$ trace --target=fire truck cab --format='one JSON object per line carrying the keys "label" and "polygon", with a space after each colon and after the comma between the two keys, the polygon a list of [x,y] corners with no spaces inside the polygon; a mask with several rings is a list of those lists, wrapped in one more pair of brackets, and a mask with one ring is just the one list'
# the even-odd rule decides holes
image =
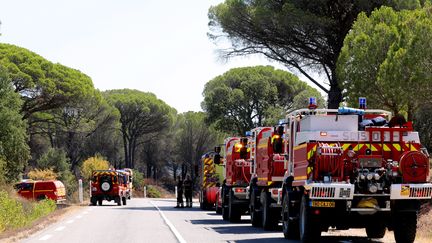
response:
{"label": "fire truck cab", "polygon": [[396,242],[414,242],[416,231],[417,214],[422,200],[431,200],[432,186],[429,182],[429,162],[427,152],[422,149],[418,133],[414,131],[410,122],[393,122],[391,112],[381,110],[355,109],[342,107],[338,109],[302,109],[291,112],[286,116],[284,133],[285,141],[285,173],[282,186],[279,190],[278,201],[282,208],[283,233],[286,239],[299,239],[303,242],[318,242],[322,231],[327,231],[330,226],[337,229],[365,228],[369,238],[382,238],[387,229],[394,231]]}

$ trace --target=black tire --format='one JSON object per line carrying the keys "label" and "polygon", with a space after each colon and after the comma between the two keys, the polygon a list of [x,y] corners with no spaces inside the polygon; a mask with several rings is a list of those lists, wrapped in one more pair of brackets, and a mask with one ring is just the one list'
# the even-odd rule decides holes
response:
{"label": "black tire", "polygon": [[394,236],[396,243],[411,243],[415,241],[417,224],[417,212],[397,212],[393,215],[394,217],[393,224]]}
{"label": "black tire", "polygon": [[266,230],[272,230],[276,229],[278,225],[278,221],[279,217],[277,216],[275,212],[270,206],[271,202],[270,195],[268,192],[262,191],[264,192],[261,192],[262,212],[262,225],[265,231]]}
{"label": "black tire", "polygon": [[97,199],[95,197],[91,197],[91,201],[90,199],[91,203],[91,205],[94,206],[98,205],[97,204]]}
{"label": "black tire", "polygon": [[386,232],[386,225],[384,221],[377,218],[373,218],[375,219],[367,225],[366,228],[366,233],[369,239],[370,238],[383,238]]}
{"label": "black tire", "polygon": [[37,201],[41,201],[46,199],[48,198],[44,195],[39,195],[36,200]]}
{"label": "black tire", "polygon": [[282,209],[282,227],[285,239],[296,240],[298,240],[300,235],[299,234],[299,224],[297,220],[293,220],[292,218],[293,216],[297,216],[297,214],[293,212],[294,208],[291,208],[290,203],[290,198],[288,192],[285,192],[285,195],[283,196]]}
{"label": "black tire", "polygon": [[320,221],[318,216],[317,215],[313,215],[312,211],[308,204],[309,200],[307,196],[308,195],[303,195],[302,199],[301,200],[300,210],[299,227],[300,235],[300,239],[303,243],[307,243],[311,242],[312,243],[319,242],[320,240],[321,234]]}
{"label": "black tire", "polygon": [[117,206],[121,206],[121,202],[122,204],[121,199],[119,196],[114,199],[114,200],[117,204]]}
{"label": "black tire", "polygon": [[101,206],[102,206],[102,202],[103,200],[102,199],[98,199],[98,205]]}
{"label": "black tire", "polygon": [[233,203],[234,199],[234,193],[231,191],[230,191],[229,196],[229,200],[228,204],[229,206],[229,221],[232,222],[240,222],[241,220],[241,213],[240,208]]}
{"label": "black tire", "polygon": [[252,226],[257,227],[261,227],[262,225],[262,210],[261,212],[259,201],[257,200],[256,193],[257,189],[252,189],[251,195],[250,198],[250,214]]}
{"label": "black tire", "polygon": [[127,198],[126,197],[122,197],[122,201],[123,205],[127,205]]}

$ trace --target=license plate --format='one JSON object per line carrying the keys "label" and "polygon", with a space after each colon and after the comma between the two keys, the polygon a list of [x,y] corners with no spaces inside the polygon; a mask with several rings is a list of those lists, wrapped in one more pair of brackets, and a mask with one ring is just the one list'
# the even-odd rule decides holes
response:
{"label": "license plate", "polygon": [[312,201],[311,206],[314,207],[319,207],[334,208],[335,206],[335,202],[333,201]]}

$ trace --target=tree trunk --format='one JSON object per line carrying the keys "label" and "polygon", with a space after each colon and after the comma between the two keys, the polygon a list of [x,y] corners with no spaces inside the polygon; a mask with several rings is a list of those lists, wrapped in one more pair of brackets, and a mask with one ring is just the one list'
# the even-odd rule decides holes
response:
{"label": "tree trunk", "polygon": [[125,157],[124,160],[125,158],[125,165],[128,169],[129,162],[128,157],[128,144],[126,134],[126,132],[122,129],[123,144]]}
{"label": "tree trunk", "polygon": [[336,77],[336,71],[334,71],[333,74],[333,79],[331,80],[330,89],[328,93],[328,108],[331,109],[337,109],[342,101],[342,91],[339,85],[338,81]]}

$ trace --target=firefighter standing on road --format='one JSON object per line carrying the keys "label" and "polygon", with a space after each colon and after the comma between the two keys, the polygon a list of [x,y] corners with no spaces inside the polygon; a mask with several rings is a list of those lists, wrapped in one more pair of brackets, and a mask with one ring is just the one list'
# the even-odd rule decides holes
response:
{"label": "firefighter standing on road", "polygon": [[193,185],[192,187],[192,182],[189,175],[187,175],[187,177],[185,181],[184,182],[184,187],[186,202],[186,207],[192,208],[192,191]]}
{"label": "firefighter standing on road", "polygon": [[177,178],[178,179],[177,186],[177,206],[174,208],[184,208],[183,195],[183,182],[180,177],[179,175]]}

